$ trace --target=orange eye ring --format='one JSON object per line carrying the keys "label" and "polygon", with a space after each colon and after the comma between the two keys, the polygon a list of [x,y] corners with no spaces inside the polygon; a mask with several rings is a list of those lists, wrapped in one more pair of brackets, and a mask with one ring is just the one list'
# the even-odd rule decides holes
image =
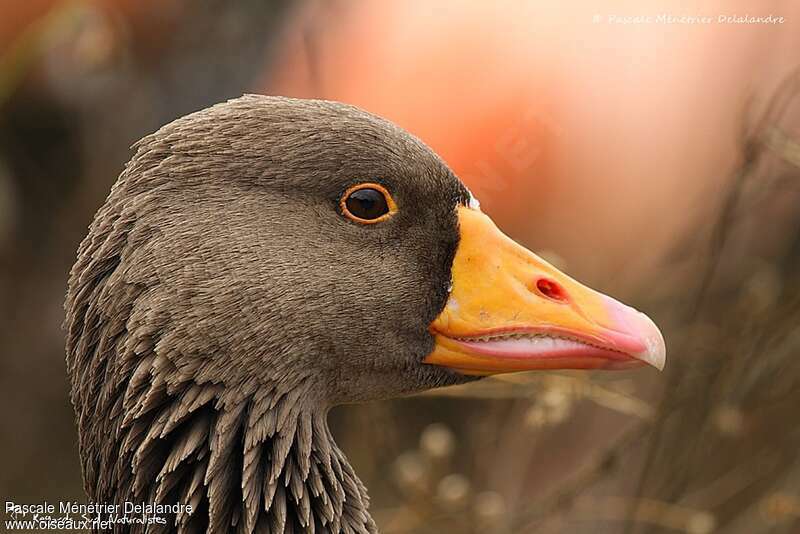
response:
{"label": "orange eye ring", "polygon": [[340,208],[343,215],[352,221],[364,224],[374,224],[384,221],[397,212],[397,205],[388,190],[380,184],[368,182],[357,184],[348,188],[341,197]]}

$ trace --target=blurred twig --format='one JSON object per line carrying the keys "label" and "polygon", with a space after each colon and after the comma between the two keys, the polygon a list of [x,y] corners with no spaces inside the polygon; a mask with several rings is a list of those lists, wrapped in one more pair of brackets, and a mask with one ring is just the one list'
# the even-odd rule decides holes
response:
{"label": "blurred twig", "polygon": [[[800,291],[792,272],[787,279],[763,278],[771,272],[746,254],[758,249],[760,233],[756,231],[753,242],[743,242],[742,229],[759,223],[778,193],[769,189],[772,169],[767,164],[767,156],[774,154],[791,166],[797,163],[797,142],[785,136],[781,126],[800,91],[800,70],[788,77],[776,92],[758,121],[743,135],[741,164],[733,176],[709,240],[706,268],[684,325],[691,330],[687,340],[704,339],[707,344],[699,361],[674,363],[658,411],[635,493],[636,499],[631,502],[625,533],[632,533],[642,512],[645,493],[658,495],[660,500],[677,503],[692,493],[697,501],[714,506],[721,526],[743,513],[794,467],[790,450],[798,448],[798,433],[780,426],[783,409],[779,403],[768,406],[761,403],[758,416],[732,408],[729,414],[743,413],[727,423],[736,431],[727,438],[716,414],[730,402],[741,406],[780,383],[796,384],[800,370],[793,355],[785,349],[798,346],[785,336],[795,328],[800,310],[788,303],[795,302]],[[784,398],[798,402],[798,393],[784,388]],[[726,476],[735,468],[745,475],[743,481]],[[723,446],[723,439],[737,439],[737,447]],[[711,338],[705,325],[715,326]],[[773,458],[767,466],[760,458]],[[769,233],[770,240],[782,237]],[[735,276],[743,278],[736,287]],[[759,211],[752,205],[758,199]],[[761,461],[761,467],[751,466]]]}
{"label": "blurred twig", "polygon": [[610,473],[616,470],[620,456],[625,453],[644,436],[647,428],[643,425],[637,425],[628,431],[607,449],[597,456],[567,482],[536,502],[531,508],[516,515],[514,533],[534,532],[544,521],[569,509],[580,495]]}
{"label": "blurred twig", "polygon": [[654,409],[646,402],[625,392],[616,390],[612,386],[601,385],[582,375],[576,376],[557,374],[518,373],[513,375],[502,375],[462,385],[423,392],[420,396],[438,396],[483,399],[508,399],[521,398],[534,399],[545,390],[558,390],[573,398],[584,398],[608,409],[647,420],[653,417]]}

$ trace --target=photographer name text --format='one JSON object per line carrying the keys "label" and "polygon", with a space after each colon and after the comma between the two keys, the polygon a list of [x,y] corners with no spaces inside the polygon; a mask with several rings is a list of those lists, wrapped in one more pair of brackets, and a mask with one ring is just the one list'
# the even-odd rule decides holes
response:
{"label": "photographer name text", "polygon": [[626,25],[649,24],[673,24],[706,25],[714,24],[767,25],[783,24],[786,17],[773,15],[719,15],[715,16],[697,15],[674,15],[668,14],[646,15],[618,15],[614,14],[604,15],[596,14],[593,18],[593,23],[602,23]]}
{"label": "photographer name text", "polygon": [[180,514],[192,514],[194,508],[190,505],[176,504],[160,504],[140,502],[106,503],[80,503],[71,501],[31,503],[17,503],[6,500],[4,524],[7,531],[18,530],[106,530],[120,524],[134,525],[167,524],[170,517]]}

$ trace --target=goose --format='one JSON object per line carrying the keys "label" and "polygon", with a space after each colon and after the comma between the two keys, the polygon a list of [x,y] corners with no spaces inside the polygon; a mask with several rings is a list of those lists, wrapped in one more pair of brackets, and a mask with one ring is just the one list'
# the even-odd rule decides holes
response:
{"label": "goose", "polygon": [[502,233],[445,163],[427,145],[388,121],[351,106],[328,101],[246,95],[177,119],[133,145],[134,153],[93,220],[70,273],[65,308],[66,360],[78,430],[84,486],[91,503],[138,503],[168,511],[168,522],[145,524],[112,523],[114,532],[375,533],[366,489],[335,442],[325,419],[331,406],[400,396],[507,372],[554,369],[620,369],[646,364],[662,369],[666,347],[659,329],[647,316],[573,280]]}

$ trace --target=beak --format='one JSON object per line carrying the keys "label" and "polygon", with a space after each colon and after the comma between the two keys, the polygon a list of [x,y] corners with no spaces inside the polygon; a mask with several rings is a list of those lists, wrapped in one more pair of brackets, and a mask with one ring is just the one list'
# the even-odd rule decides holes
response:
{"label": "beak", "polygon": [[665,366],[666,347],[663,337],[657,326],[645,315],[570,278],[502,233],[488,216],[475,209],[458,207],[460,239],[452,268],[452,288],[444,310],[430,325],[436,348],[424,359],[425,363],[447,367],[463,374],[486,375],[508,372],[544,369],[622,369],[648,364],[660,370]]}

